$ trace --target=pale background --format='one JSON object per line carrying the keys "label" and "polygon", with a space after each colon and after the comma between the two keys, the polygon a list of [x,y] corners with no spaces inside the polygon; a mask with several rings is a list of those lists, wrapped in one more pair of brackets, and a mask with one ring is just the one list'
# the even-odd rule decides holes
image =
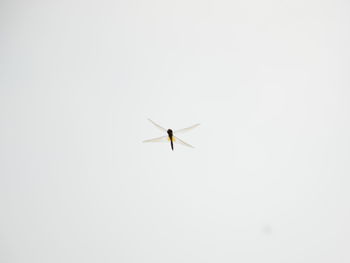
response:
{"label": "pale background", "polygon": [[[350,1],[271,1],[167,1],[49,1],[1,0],[0,7],[0,263],[75,262],[258,262],[295,263],[350,262],[350,102]],[[173,153],[168,144],[143,144],[142,140],[164,135],[146,120],[150,118],[168,128],[181,128],[200,122],[200,127],[179,137],[197,147],[192,149],[176,145]]]}

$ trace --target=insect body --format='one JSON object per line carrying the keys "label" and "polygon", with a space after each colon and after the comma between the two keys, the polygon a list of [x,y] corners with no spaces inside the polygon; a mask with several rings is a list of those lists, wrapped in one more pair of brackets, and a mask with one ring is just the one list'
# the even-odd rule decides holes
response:
{"label": "insect body", "polygon": [[172,151],[174,149],[173,146],[173,142],[174,140],[173,131],[170,129],[167,130],[168,135],[171,145]]}

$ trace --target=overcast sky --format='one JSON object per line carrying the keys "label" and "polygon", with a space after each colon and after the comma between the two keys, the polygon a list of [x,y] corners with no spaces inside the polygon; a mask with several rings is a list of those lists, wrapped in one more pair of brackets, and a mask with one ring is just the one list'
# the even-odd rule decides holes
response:
{"label": "overcast sky", "polygon": [[[304,0],[288,1],[266,0],[231,1],[153,0],[148,1],[2,0],[0,4],[0,263],[118,262],[123,263],[188,262],[345,263],[350,262],[350,115],[350,2],[345,0]],[[168,144],[158,143],[142,144],[143,140],[164,135],[146,119],[150,118],[166,128],[179,129],[199,122],[201,126],[179,137],[196,147],[192,149],[176,144],[173,152]]]}

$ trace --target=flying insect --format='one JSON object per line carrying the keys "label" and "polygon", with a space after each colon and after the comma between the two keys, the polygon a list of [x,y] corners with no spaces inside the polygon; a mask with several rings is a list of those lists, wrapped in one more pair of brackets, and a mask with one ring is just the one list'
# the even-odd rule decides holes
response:
{"label": "flying insect", "polygon": [[167,133],[167,135],[151,139],[145,140],[142,142],[170,142],[171,148],[173,151],[174,149],[174,143],[178,143],[191,148],[195,148],[193,146],[187,143],[180,139],[176,136],[174,135],[188,131],[194,128],[199,126],[201,124],[196,124],[185,128],[173,131],[172,129],[166,129],[161,126],[150,119],[148,119],[152,124],[162,131]]}

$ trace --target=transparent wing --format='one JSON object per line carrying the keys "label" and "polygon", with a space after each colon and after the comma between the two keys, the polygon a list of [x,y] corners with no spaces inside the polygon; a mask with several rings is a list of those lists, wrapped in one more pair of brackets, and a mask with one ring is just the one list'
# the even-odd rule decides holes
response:
{"label": "transparent wing", "polygon": [[175,138],[174,142],[177,143],[178,143],[191,148],[195,148],[193,146],[187,143],[175,136],[172,136]]}
{"label": "transparent wing", "polygon": [[161,136],[163,137],[159,137],[151,139],[145,140],[143,141],[144,143],[149,142],[167,142],[168,140],[168,136]]}
{"label": "transparent wing", "polygon": [[193,125],[189,127],[181,129],[174,131],[175,134],[186,132],[199,126],[200,124],[199,123],[194,125]]}
{"label": "transparent wing", "polygon": [[166,132],[167,130],[153,121],[150,119],[148,119],[149,121],[159,129]]}

